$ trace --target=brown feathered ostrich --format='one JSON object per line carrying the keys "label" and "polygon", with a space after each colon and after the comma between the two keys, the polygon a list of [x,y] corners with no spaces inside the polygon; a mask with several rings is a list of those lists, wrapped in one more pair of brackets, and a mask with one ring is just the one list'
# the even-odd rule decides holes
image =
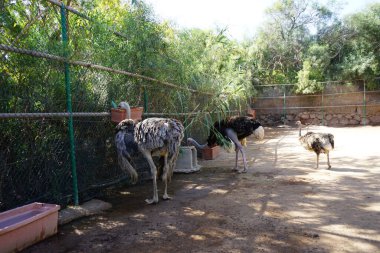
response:
{"label": "brown feathered ostrich", "polygon": [[302,146],[306,149],[310,151],[315,152],[317,156],[317,161],[316,166],[317,170],[319,166],[319,155],[324,152],[327,156],[328,169],[332,168],[331,167],[329,159],[329,152],[334,149],[334,137],[332,134],[328,133],[320,133],[308,132],[304,135],[302,137],[301,132],[302,124],[299,120],[295,124],[299,126],[299,140]]}
{"label": "brown feathered ostrich", "polygon": [[133,183],[137,182],[138,174],[131,164],[131,158],[141,152],[148,162],[150,167],[153,180],[153,199],[146,199],[147,204],[158,203],[157,180],[157,168],[151,156],[159,156],[163,158],[164,162],[162,177],[165,187],[163,198],[165,200],[170,199],[167,193],[167,184],[171,179],[176,160],[177,159],[181,142],[184,136],[184,127],[178,120],[163,118],[148,118],[136,124],[133,120],[129,119],[124,120],[119,123],[116,128],[116,133],[115,140],[118,156],[119,165],[124,170],[129,172]]}
{"label": "brown feathered ostrich", "polygon": [[[247,165],[245,152],[243,148],[243,144],[245,147],[246,137],[247,137],[253,134],[256,138],[262,140],[264,137],[264,129],[258,121],[251,117],[245,116],[233,116],[214,123],[214,124],[210,129],[210,133],[207,140],[206,144],[201,145],[192,138],[187,139],[188,144],[193,145],[198,149],[202,149],[208,146],[211,147],[216,144],[225,147],[223,141],[232,141],[235,146],[235,151],[236,155],[234,171],[243,172],[244,174],[247,170]],[[241,152],[243,159],[244,164],[244,168],[242,171],[238,170],[238,161],[239,151]],[[224,137],[224,140],[220,139]]]}

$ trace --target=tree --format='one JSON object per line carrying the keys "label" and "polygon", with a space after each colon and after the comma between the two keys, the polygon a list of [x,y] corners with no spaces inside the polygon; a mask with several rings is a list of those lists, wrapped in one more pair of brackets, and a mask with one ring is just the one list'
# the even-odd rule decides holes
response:
{"label": "tree", "polygon": [[258,60],[258,68],[262,70],[263,76],[265,82],[276,83],[297,82],[297,73],[302,69],[304,60],[310,46],[317,37],[317,35],[321,36],[323,27],[324,30],[326,25],[330,24],[335,17],[333,11],[323,6],[316,1],[286,0],[278,0],[272,7],[267,10],[267,20],[254,41],[256,45],[256,56]]}
{"label": "tree", "polygon": [[368,81],[370,87],[375,85],[374,78],[375,77],[380,75],[380,33],[379,29],[380,23],[380,4],[377,3],[370,6],[362,12],[354,14],[346,18],[346,25],[353,35],[349,41],[345,46],[344,50],[340,55],[340,60],[337,64],[339,72],[343,78],[352,79],[364,79]]}

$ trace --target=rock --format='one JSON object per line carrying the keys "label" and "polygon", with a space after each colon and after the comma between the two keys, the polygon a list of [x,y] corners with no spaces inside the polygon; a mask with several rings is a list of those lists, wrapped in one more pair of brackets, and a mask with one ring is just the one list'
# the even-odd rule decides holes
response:
{"label": "rock", "polygon": [[370,117],[370,121],[374,123],[380,123],[380,115],[376,115],[378,116],[374,116]]}
{"label": "rock", "polygon": [[363,125],[369,124],[370,122],[368,118],[362,118],[360,124]]}
{"label": "rock", "polygon": [[358,125],[359,123],[359,121],[354,119],[350,119],[349,122],[350,125]]}
{"label": "rock", "polygon": [[93,199],[79,206],[69,206],[59,212],[58,225],[62,225],[79,218],[96,214],[100,214],[104,211],[112,208],[112,205],[110,203],[95,199]]}
{"label": "rock", "polygon": [[286,115],[286,119],[290,121],[294,120],[294,115]]}
{"label": "rock", "polygon": [[344,126],[348,124],[349,122],[350,121],[346,118],[342,118],[339,120],[339,124],[340,124]]}
{"label": "rock", "polygon": [[329,125],[336,126],[338,125],[339,121],[337,118],[333,118],[330,122]]}

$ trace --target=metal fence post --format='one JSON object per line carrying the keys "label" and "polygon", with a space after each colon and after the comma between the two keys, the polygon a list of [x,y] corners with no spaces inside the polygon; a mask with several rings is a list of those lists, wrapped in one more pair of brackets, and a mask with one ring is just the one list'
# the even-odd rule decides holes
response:
{"label": "metal fence post", "polygon": [[147,113],[148,111],[148,96],[145,86],[143,91],[144,105],[144,113]]}
{"label": "metal fence post", "polygon": [[324,116],[325,112],[324,114],[324,88],[322,89],[321,98],[322,116],[322,125],[325,125]]}
{"label": "metal fence post", "polygon": [[363,125],[365,126],[367,124],[366,115],[366,84],[364,79],[363,84]]}
{"label": "metal fence post", "polygon": [[282,86],[284,87],[283,102],[283,122],[285,125],[286,117],[286,85]]}
{"label": "metal fence post", "polygon": [[[78,186],[76,164],[74,138],[73,120],[72,109],[71,91],[70,82],[70,75],[69,64],[66,62],[64,63],[65,75],[66,96],[67,102],[67,110],[69,113],[69,121],[68,121],[70,145],[71,169],[72,173],[73,195],[74,204],[77,205],[79,204],[78,191]],[[68,55],[68,39],[66,26],[67,26],[66,14],[66,10],[63,2],[62,1],[61,10],[61,17],[62,35],[62,39],[64,50],[64,55],[67,59]]]}

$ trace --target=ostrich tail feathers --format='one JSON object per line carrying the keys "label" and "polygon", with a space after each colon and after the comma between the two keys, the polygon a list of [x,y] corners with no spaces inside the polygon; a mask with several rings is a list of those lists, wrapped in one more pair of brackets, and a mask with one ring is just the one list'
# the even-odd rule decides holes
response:
{"label": "ostrich tail feathers", "polygon": [[124,157],[120,152],[118,155],[118,162],[120,167],[124,172],[128,172],[131,178],[131,183],[134,184],[137,182],[138,178],[138,174],[131,164],[130,163],[126,157]]}

